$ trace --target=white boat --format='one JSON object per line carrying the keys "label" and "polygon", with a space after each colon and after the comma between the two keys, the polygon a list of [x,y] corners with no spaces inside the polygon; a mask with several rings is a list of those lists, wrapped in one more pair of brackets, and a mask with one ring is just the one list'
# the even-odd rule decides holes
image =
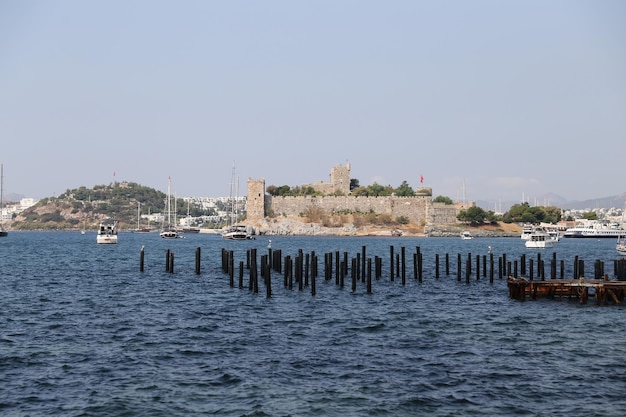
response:
{"label": "white boat", "polygon": [[97,235],[97,244],[118,244],[118,238],[117,221],[105,221],[100,224]]}
{"label": "white boat", "polygon": [[469,240],[473,238],[473,237],[469,231],[468,230],[464,230],[460,235],[461,239],[465,240]]}
{"label": "white boat", "polygon": [[626,254],[626,238],[623,236],[619,238],[618,239],[616,247],[617,252],[621,253],[622,254]]}
{"label": "white boat", "polygon": [[555,243],[560,241],[561,236],[558,230],[548,230],[546,231],[550,237]]}
{"label": "white boat", "polygon": [[137,226],[138,227],[133,230],[131,230],[135,233],[148,233],[152,230],[148,227],[141,227],[140,222],[140,204],[141,204],[138,200],[137,205],[138,203],[137,214]]}
{"label": "white boat", "polygon": [[617,239],[626,232],[617,224],[608,224],[605,222],[594,220],[583,222],[575,227],[566,230],[563,235],[564,238],[610,238]]}
{"label": "white boat", "polygon": [[521,239],[526,240],[528,240],[533,232],[535,228],[534,227],[532,224],[524,224],[522,229],[521,238]]}
{"label": "white boat", "polygon": [[182,237],[176,227],[172,225],[171,218],[171,177],[168,177],[168,191],[166,205],[167,213],[167,225],[163,227],[160,233],[160,238],[173,239]]}
{"label": "white boat", "polygon": [[[253,237],[248,233],[245,225],[237,224],[238,220],[238,189],[235,193],[234,189],[235,185],[236,170],[234,162],[233,163],[231,181],[230,197],[231,209],[228,219],[228,225],[222,232],[222,238],[229,240],[249,240]],[[233,194],[237,195],[233,201]]]}
{"label": "white boat", "polygon": [[552,236],[548,232],[541,230],[534,230],[529,237],[525,242],[525,246],[528,248],[548,248],[553,246],[556,242]]}
{"label": "white boat", "polygon": [[0,165],[0,237],[6,237],[8,236],[8,232],[4,227],[4,220],[5,212],[4,214],[3,192],[3,165]]}
{"label": "white boat", "polygon": [[222,234],[222,238],[229,240],[248,240],[252,238],[250,234],[248,234],[247,230],[245,225],[232,225],[224,230]]}

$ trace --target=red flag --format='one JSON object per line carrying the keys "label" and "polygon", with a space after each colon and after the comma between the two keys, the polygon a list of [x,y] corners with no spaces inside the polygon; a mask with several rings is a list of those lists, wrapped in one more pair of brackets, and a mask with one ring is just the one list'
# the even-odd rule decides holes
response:
{"label": "red flag", "polygon": [[423,175],[420,175],[420,183],[423,183],[424,179]]}

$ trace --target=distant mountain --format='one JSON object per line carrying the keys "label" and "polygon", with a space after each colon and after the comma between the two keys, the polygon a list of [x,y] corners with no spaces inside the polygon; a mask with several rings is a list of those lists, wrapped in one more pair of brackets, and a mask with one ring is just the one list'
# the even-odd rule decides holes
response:
{"label": "distant mountain", "polygon": [[[561,196],[554,193],[549,193],[528,202],[532,206],[555,206],[564,209],[570,209],[579,210],[599,208],[609,209],[610,208],[623,208],[626,201],[626,192],[619,195],[599,198],[579,201],[573,200],[568,200]],[[509,211],[510,207],[516,204],[520,204],[520,201],[508,201],[496,202],[492,200],[479,200],[475,203],[483,209],[492,210],[496,207],[503,212]]]}
{"label": "distant mountain", "polygon": [[574,201],[568,202],[560,208],[574,209],[578,209],[611,208],[623,208],[626,200],[626,192],[619,195],[600,198],[581,201]]}
{"label": "distant mountain", "polygon": [[20,202],[21,199],[24,198],[24,195],[13,193],[8,193],[3,196],[4,201],[7,202]]}

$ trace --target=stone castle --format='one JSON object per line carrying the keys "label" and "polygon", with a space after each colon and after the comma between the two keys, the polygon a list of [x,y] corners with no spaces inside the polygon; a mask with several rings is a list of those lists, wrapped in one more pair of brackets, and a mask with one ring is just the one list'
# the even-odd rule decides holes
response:
{"label": "stone castle", "polygon": [[330,179],[328,183],[320,181],[312,184],[305,184],[324,194],[320,196],[272,196],[265,193],[265,179],[248,179],[247,203],[246,204],[247,220],[251,222],[260,221],[271,213],[278,215],[296,216],[304,212],[311,206],[317,207],[329,213],[347,211],[365,213],[387,214],[393,218],[404,217],[419,225],[435,225],[458,224],[456,217],[459,211],[476,204],[472,203],[463,204],[457,203],[452,205],[441,203],[434,203],[432,199],[432,189],[426,187],[417,189],[417,196],[403,197],[394,195],[379,197],[350,196],[350,163],[345,166],[337,165],[331,169]]}

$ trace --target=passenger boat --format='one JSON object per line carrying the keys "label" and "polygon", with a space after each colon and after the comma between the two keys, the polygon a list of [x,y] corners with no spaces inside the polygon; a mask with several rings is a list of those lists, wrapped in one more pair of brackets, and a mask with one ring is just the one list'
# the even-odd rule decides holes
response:
{"label": "passenger boat", "polygon": [[465,240],[469,240],[473,238],[473,237],[469,231],[468,230],[464,230],[460,235],[461,239]]}
{"label": "passenger boat", "polygon": [[105,221],[100,224],[97,234],[97,244],[118,244],[118,238],[117,221]]}
{"label": "passenger boat", "polygon": [[528,240],[533,232],[534,230],[534,226],[531,224],[524,224],[522,229],[521,238],[521,239],[526,240]]}
{"label": "passenger boat", "polygon": [[564,238],[609,238],[618,239],[625,231],[617,224],[612,224],[610,225],[605,222],[595,221],[589,221],[577,226],[566,230],[563,235]]}
{"label": "passenger boat", "polygon": [[548,248],[553,246],[556,242],[552,236],[548,232],[541,230],[534,230],[529,237],[525,242],[525,247],[530,248]]}

